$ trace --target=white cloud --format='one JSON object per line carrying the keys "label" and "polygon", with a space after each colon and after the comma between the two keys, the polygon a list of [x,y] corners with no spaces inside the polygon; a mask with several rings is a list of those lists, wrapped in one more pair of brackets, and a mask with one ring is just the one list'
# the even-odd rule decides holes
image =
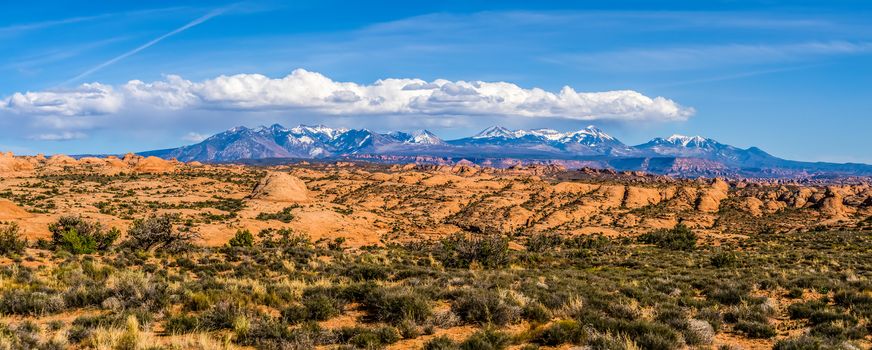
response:
{"label": "white cloud", "polygon": [[509,82],[451,81],[440,79],[430,82],[419,79],[392,78],[379,80],[370,85],[335,81],[319,73],[298,69],[283,78],[271,78],[258,74],[242,74],[218,77],[200,82],[193,82],[177,76],[167,76],[165,80],[148,83],[134,80],[116,88],[98,83],[84,84],[74,90],[17,93],[5,99],[5,108],[20,114],[75,116],[99,114],[121,114],[127,109],[149,107],[163,110],[214,109],[237,110],[278,110],[303,109],[319,114],[348,116],[371,115],[481,116],[542,117],[582,120],[649,121],[684,121],[695,111],[664,97],[649,97],[635,91],[627,90],[599,92],[579,92],[568,86],[555,93],[539,88],[526,89]]}
{"label": "white cloud", "polygon": [[31,136],[30,138],[34,140],[45,141],[64,141],[87,138],[86,134],[79,132],[68,132],[52,133],[48,133]]}
{"label": "white cloud", "polygon": [[117,92],[110,86],[97,83],[83,84],[74,89],[52,90],[37,92],[18,92],[3,100],[2,108],[7,109],[19,114],[40,115],[78,116],[89,115],[109,114],[118,112],[123,104],[123,95]]}
{"label": "white cloud", "polygon": [[208,135],[202,134],[194,132],[189,132],[188,134],[184,135],[181,139],[185,141],[194,142],[200,142],[204,140],[210,136]]}

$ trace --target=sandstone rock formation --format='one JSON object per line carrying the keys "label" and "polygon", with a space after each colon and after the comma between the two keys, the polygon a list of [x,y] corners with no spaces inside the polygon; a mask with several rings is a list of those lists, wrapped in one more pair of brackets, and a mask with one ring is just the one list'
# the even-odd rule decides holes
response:
{"label": "sandstone rock formation", "polygon": [[710,187],[701,192],[697,201],[697,210],[705,212],[717,212],[720,207],[720,202],[728,197],[729,184],[720,178],[716,178],[710,186]]}
{"label": "sandstone rock formation", "polygon": [[282,202],[304,202],[309,200],[308,195],[308,190],[304,182],[295,176],[282,172],[269,172],[265,177],[260,180],[248,198],[253,199]]}
{"label": "sandstone rock formation", "polygon": [[25,210],[18,206],[14,203],[4,199],[0,199],[0,220],[10,220],[24,218],[33,216]]}
{"label": "sandstone rock formation", "polygon": [[821,214],[827,217],[834,218],[840,218],[847,215],[847,210],[843,203],[844,194],[842,189],[835,186],[828,186],[826,192],[825,197],[820,201],[819,207]]}
{"label": "sandstone rock formation", "polygon": [[752,216],[759,217],[763,215],[763,207],[764,203],[760,199],[753,197],[746,197],[740,201],[738,207],[742,210],[752,215]]}
{"label": "sandstone rock formation", "polygon": [[175,162],[169,161],[153,156],[143,158],[139,159],[135,162],[133,166],[133,170],[144,173],[161,173],[170,172],[174,170],[176,166]]}
{"label": "sandstone rock formation", "polygon": [[655,188],[648,188],[633,186],[627,186],[624,201],[624,206],[631,209],[638,208],[659,203],[662,199],[660,191]]}
{"label": "sandstone rock formation", "polygon": [[32,163],[28,162],[28,161],[14,156],[13,152],[8,152],[4,153],[0,153],[0,173],[7,173],[23,171],[33,170],[34,167]]}
{"label": "sandstone rock formation", "polygon": [[66,155],[61,154],[57,154],[50,157],[47,161],[47,165],[52,166],[74,166],[78,164],[78,161],[75,159]]}

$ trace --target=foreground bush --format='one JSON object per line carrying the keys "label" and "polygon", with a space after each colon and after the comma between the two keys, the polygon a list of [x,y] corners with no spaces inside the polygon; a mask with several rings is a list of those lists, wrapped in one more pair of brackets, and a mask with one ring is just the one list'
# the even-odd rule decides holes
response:
{"label": "foreground bush", "polygon": [[368,293],[362,302],[361,308],[367,312],[367,318],[372,321],[383,322],[393,324],[399,324],[404,321],[410,321],[416,323],[421,323],[430,316],[432,312],[427,300],[421,296],[409,290],[400,289],[396,290],[388,290],[384,288],[377,288]]}
{"label": "foreground bush", "polygon": [[507,334],[489,327],[475,333],[460,344],[460,350],[500,350],[505,349],[511,344],[511,337]]}
{"label": "foreground bush", "polygon": [[476,263],[485,268],[497,268],[507,266],[509,261],[508,239],[500,235],[474,235],[461,233],[457,233],[446,238],[441,241],[441,259],[443,264],[448,267],[454,267],[467,268]]}
{"label": "foreground bush", "polygon": [[577,321],[571,320],[563,320],[553,323],[536,334],[535,334],[532,340],[535,343],[548,346],[557,346],[563,344],[577,344],[581,342],[584,336],[584,333],[582,327]]}
{"label": "foreground bush", "polygon": [[254,244],[254,237],[249,230],[237,230],[234,236],[229,240],[228,245],[231,247],[252,247]]}
{"label": "foreground bush", "polygon": [[0,226],[0,255],[22,254],[27,246],[27,241],[23,238],[19,226],[15,223]]}
{"label": "foreground bush", "polygon": [[452,311],[456,314],[465,322],[469,324],[492,324],[501,326],[518,321],[521,315],[521,311],[520,307],[511,304],[497,293],[492,291],[476,290],[471,290],[465,292],[456,298],[451,306]]}
{"label": "foreground bush", "polygon": [[114,227],[106,231],[101,224],[90,222],[79,216],[63,216],[53,223],[49,225],[49,230],[52,234],[51,239],[52,244],[55,249],[64,250],[74,254],[88,254],[106,250],[120,237],[120,231]]}
{"label": "foreground bush", "polygon": [[673,250],[680,250],[687,251],[692,250],[696,247],[697,235],[689,228],[683,224],[678,224],[673,228],[667,230],[663,229],[644,234],[639,237],[640,242],[649,244],[653,244],[661,248]]}
{"label": "foreground bush", "polygon": [[455,350],[459,348],[459,345],[448,337],[443,335],[432,339],[427,342],[424,346],[424,350]]}
{"label": "foreground bush", "polygon": [[197,236],[196,234],[189,232],[181,232],[174,229],[172,222],[172,217],[168,215],[161,216],[153,216],[146,219],[139,219],[135,220],[128,232],[128,237],[124,244],[128,248],[147,251],[156,250],[167,250],[171,251],[178,250],[188,247]]}

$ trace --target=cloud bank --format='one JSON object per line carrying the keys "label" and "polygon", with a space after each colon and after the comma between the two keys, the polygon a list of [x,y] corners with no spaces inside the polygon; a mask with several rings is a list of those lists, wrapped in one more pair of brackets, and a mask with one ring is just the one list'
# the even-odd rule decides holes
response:
{"label": "cloud bank", "polygon": [[441,116],[497,116],[535,118],[539,117],[578,120],[643,121],[682,121],[693,115],[694,110],[663,97],[649,97],[632,90],[597,92],[579,92],[568,86],[554,92],[538,88],[523,88],[510,82],[453,81],[438,79],[430,82],[419,79],[391,78],[379,80],[369,85],[335,81],[319,73],[298,69],[285,77],[273,78],[258,74],[239,74],[194,82],[172,74],[163,80],[147,83],[136,79],[119,86],[96,83],[83,84],[71,89],[17,93],[0,100],[0,109],[19,115],[69,117],[104,115],[122,115],[129,111],[145,108],[172,111],[200,110],[243,111],[279,110],[305,110],[317,114],[343,116]]}

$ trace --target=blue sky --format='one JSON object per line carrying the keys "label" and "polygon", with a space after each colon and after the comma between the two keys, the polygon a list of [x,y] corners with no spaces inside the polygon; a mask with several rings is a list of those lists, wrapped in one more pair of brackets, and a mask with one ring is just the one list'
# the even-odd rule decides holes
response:
{"label": "blue sky", "polygon": [[[0,149],[24,153],[110,153],[174,147],[237,125],[319,123],[384,131],[428,128],[444,138],[464,137],[495,123],[514,128],[548,127],[568,131],[594,123],[630,145],[675,133],[707,136],[740,147],[758,146],[777,156],[800,160],[872,163],[872,3],[861,1],[621,1],[525,2],[503,1],[378,2],[300,1],[290,5],[277,1],[217,2],[150,1],[140,2],[31,1],[4,6],[0,20]],[[409,84],[432,85],[429,103],[408,102]],[[403,79],[392,90],[375,82],[381,79]]]}

